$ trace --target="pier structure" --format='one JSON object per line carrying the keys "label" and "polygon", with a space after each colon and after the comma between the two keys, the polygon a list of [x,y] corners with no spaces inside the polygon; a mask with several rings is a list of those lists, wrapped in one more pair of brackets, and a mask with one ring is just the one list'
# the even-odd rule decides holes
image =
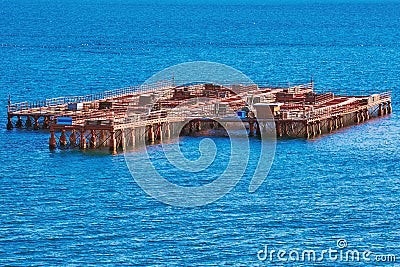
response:
{"label": "pier structure", "polygon": [[[249,136],[260,136],[262,132],[272,128],[278,138],[310,138],[329,133],[344,127],[361,123],[374,117],[386,116],[392,112],[390,92],[386,92],[361,96],[352,96],[336,95],[330,92],[316,94],[313,82],[296,86],[278,87],[251,85],[220,85],[201,83],[177,86],[171,81],[165,81],[154,84],[123,88],[91,95],[72,97],[62,97],[33,102],[12,103],[9,99],[7,129],[11,130],[15,128],[50,129],[49,149],[64,148],[95,149],[107,147],[111,152],[123,151],[141,142],[151,143],[168,139],[181,134],[192,134],[206,130],[222,128],[221,121],[228,123],[239,118],[247,127]],[[233,119],[227,111],[232,109],[237,117]]]}

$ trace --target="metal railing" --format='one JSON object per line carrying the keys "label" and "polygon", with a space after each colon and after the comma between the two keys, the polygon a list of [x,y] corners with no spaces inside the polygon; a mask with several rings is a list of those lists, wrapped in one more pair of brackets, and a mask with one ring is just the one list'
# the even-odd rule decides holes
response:
{"label": "metal railing", "polygon": [[374,99],[374,101],[367,104],[361,104],[359,101],[355,100],[349,103],[341,103],[334,106],[330,106],[316,109],[311,111],[303,112],[303,118],[310,119],[317,119],[331,116],[335,116],[343,114],[346,114],[357,111],[363,106],[370,107],[378,105],[381,103],[391,100],[391,92],[389,91],[387,92],[379,93],[379,99]]}
{"label": "metal railing", "polygon": [[106,91],[98,93],[81,96],[70,96],[54,98],[29,102],[25,101],[25,102],[14,103],[9,105],[9,112],[23,111],[36,108],[49,107],[55,107],[68,104],[69,103],[82,103],[89,102],[106,99],[122,97],[130,94],[134,94],[144,92],[153,92],[162,89],[168,88],[172,86],[172,81],[162,81],[152,84],[147,84],[136,86],[132,86],[111,90]]}

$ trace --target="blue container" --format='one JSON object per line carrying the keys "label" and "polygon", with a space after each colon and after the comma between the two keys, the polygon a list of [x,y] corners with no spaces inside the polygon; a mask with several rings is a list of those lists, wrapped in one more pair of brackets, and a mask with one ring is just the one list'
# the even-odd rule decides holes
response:
{"label": "blue container", "polygon": [[246,112],[244,111],[237,111],[237,116],[242,119],[245,119],[246,117]]}
{"label": "blue container", "polygon": [[62,125],[72,125],[72,118],[70,117],[58,117],[57,120],[57,124]]}

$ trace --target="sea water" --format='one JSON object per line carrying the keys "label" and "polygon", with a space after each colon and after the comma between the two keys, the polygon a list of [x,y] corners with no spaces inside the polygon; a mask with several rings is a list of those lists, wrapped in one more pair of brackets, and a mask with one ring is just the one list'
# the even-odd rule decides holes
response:
{"label": "sea water", "polygon": [[[180,266],[212,265],[249,266],[283,264],[277,257],[263,259],[265,249],[293,251],[314,250],[318,253],[329,248],[344,252],[348,249],[369,250],[375,255],[395,254],[400,259],[400,216],[399,119],[400,5],[395,2],[367,3],[355,2],[329,3],[287,2],[218,4],[210,1],[195,4],[180,2],[160,4],[130,1],[89,1],[5,0],[0,2],[0,128],[0,265],[28,266],[33,265],[91,265]],[[255,82],[270,85],[308,82],[313,77],[319,91],[331,90],[337,94],[362,94],[393,90],[393,114],[310,140],[281,140],[277,142],[276,152],[270,172],[261,187],[255,193],[249,193],[248,188],[258,157],[259,139],[249,139],[253,150],[245,173],[235,188],[227,195],[209,205],[193,208],[183,208],[166,205],[147,195],[137,184],[127,168],[124,155],[113,156],[98,152],[63,151],[49,152],[48,147],[49,131],[6,130],[8,93],[12,102],[36,100],[68,95],[83,95],[141,83],[160,70],[179,63],[199,60],[223,63],[240,70]],[[168,179],[182,185],[201,185],[212,181],[230,157],[223,150],[229,143],[223,138],[213,138],[217,148],[223,149],[213,164],[216,169],[193,177],[172,173]],[[342,262],[325,257],[320,266],[352,265],[357,266],[387,265],[375,262]],[[185,154],[191,159],[197,159],[198,138],[186,137],[181,140],[183,147],[194,147]],[[147,150],[156,158],[161,146],[156,144]],[[291,261],[291,265],[306,265],[319,264],[307,261]],[[347,242],[347,248],[338,248],[338,240]]]}

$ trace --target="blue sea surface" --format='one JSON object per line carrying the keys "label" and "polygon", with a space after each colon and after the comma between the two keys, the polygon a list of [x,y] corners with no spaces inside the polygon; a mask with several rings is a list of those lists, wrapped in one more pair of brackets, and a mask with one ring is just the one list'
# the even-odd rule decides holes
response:
{"label": "blue sea surface", "polygon": [[[400,262],[400,119],[399,115],[400,53],[400,4],[395,2],[363,3],[305,3],[225,4],[206,2],[199,4],[139,4],[129,0],[92,1],[2,0],[0,4],[0,201],[0,265],[15,266],[82,266],[86,265],[181,266],[249,266],[284,265],[279,261],[260,261],[256,254],[266,246],[273,250],[338,249],[337,240],[346,239],[349,249],[370,250],[374,254],[395,254]],[[49,152],[48,147],[49,131],[6,130],[8,93],[12,102],[36,100],[68,95],[83,95],[138,84],[167,67],[189,61],[211,61],[226,64],[243,72],[256,82],[270,85],[308,82],[313,75],[317,89],[343,94],[362,94],[391,90],[393,94],[393,114],[310,140],[278,140],[274,161],[267,179],[255,193],[248,193],[248,187],[259,155],[255,149],[243,178],[231,192],[214,203],[196,208],[183,208],[166,205],[150,197],[136,184],[127,167],[124,155],[113,156],[97,152],[65,151]],[[296,266],[392,266],[396,263],[325,261],[319,263],[298,261],[289,263]],[[188,137],[182,140],[183,145],[196,147],[199,139]],[[226,167],[228,157],[224,153],[212,164]],[[190,184],[190,177],[171,176],[170,180]],[[227,140],[215,137],[216,147],[224,147]],[[252,147],[261,146],[258,139],[249,139]],[[154,145],[148,149],[157,155],[160,146]],[[214,177],[201,177],[199,184]],[[187,157],[197,158],[197,152]]]}

